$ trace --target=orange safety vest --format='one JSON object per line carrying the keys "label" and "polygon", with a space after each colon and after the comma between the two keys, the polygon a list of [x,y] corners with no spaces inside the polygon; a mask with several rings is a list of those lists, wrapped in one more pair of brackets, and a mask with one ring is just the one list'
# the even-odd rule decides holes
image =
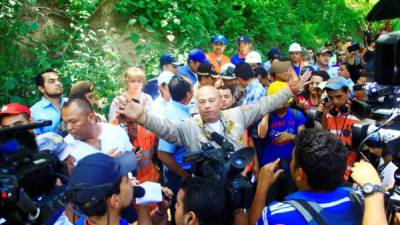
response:
{"label": "orange safety vest", "polygon": [[[230,59],[226,56],[222,54],[223,55],[218,56],[214,53],[207,53],[206,56],[209,60],[210,62],[214,67],[216,72],[219,73],[221,72],[221,69],[224,64],[230,63]],[[218,60],[219,59],[221,60]]]}

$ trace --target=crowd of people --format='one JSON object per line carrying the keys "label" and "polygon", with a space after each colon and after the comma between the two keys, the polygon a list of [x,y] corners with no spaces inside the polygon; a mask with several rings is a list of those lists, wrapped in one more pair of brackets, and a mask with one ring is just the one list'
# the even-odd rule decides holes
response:
{"label": "crowd of people", "polygon": [[[366,33],[363,46],[352,41],[350,37],[329,42],[317,50],[292,43],[285,54],[279,48],[270,48],[265,63],[260,53],[253,49],[253,40],[246,34],[237,39],[237,53],[230,57],[223,54],[228,42],[224,35],[218,34],[211,38],[211,53],[196,48],[189,52],[186,63],[182,65],[170,52],[160,56],[160,76],[146,84],[146,71],[137,67],[127,68],[121,77],[124,87],[123,93],[116,93],[106,116],[96,111],[95,81],[77,81],[65,97],[61,76],[56,69],[49,69],[36,75],[35,82],[42,99],[29,108],[18,103],[8,103],[0,110],[0,127],[14,126],[34,121],[51,120],[53,124],[33,130],[39,149],[50,149],[68,168],[69,183],[57,184],[74,193],[69,203],[54,224],[176,224],[180,225],[199,224],[311,224],[313,220],[319,224],[359,224],[368,222],[370,214],[383,215],[383,192],[394,185],[393,173],[397,168],[389,156],[376,149],[368,150],[379,158],[387,176],[380,177],[368,162],[359,162],[360,156],[352,144],[352,125],[367,119],[354,114],[351,109],[352,99],[365,100],[362,88],[353,88],[367,83],[367,74],[373,72],[375,42],[370,33]],[[233,146],[234,152],[249,146],[257,150],[242,175],[254,184],[251,208],[230,208],[224,185],[206,177],[196,176],[192,163],[185,160],[187,154],[203,150],[205,143],[217,149],[222,147],[211,137],[217,133]],[[154,182],[162,184],[163,200],[157,204],[143,205],[135,204],[133,187],[145,182]],[[360,184],[365,201],[365,209],[350,196],[361,194],[350,189],[352,183]],[[372,216],[382,224],[386,224],[386,218]],[[286,61],[284,55],[290,56]]]}

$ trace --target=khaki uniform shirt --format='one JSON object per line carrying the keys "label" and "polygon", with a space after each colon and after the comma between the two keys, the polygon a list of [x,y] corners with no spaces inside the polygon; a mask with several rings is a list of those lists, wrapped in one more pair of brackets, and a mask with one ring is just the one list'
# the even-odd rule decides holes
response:
{"label": "khaki uniform shirt", "polygon": [[[210,135],[214,131],[202,121],[200,115],[196,115],[191,118],[180,120],[171,120],[163,118],[149,112],[148,111],[144,120],[143,126],[154,133],[159,137],[171,143],[184,146],[188,152],[193,152],[201,150],[202,143],[209,143],[218,149],[220,146],[216,142],[212,141]],[[244,147],[244,143],[243,138],[244,130],[252,124],[256,122],[264,115],[280,107],[293,95],[289,88],[285,88],[280,92],[274,95],[263,97],[258,101],[253,104],[237,107],[222,111],[220,119],[224,128],[224,134],[220,134],[224,136],[234,147],[236,151]]]}

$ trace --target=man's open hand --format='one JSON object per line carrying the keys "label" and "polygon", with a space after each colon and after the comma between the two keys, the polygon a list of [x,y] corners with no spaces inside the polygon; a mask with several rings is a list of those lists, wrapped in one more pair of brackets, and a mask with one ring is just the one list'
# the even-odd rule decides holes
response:
{"label": "man's open hand", "polygon": [[119,96],[116,100],[116,103],[118,107],[117,110],[117,114],[118,112],[120,116],[123,116],[131,120],[136,121],[140,123],[143,123],[145,118],[145,108],[143,104],[139,104],[133,101],[126,95],[121,95],[123,96]]}

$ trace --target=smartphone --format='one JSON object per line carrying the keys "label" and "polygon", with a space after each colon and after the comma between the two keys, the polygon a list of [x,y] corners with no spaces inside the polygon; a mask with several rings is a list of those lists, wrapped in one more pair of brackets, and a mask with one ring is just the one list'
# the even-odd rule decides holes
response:
{"label": "smartphone", "polygon": [[131,99],[132,101],[136,103],[140,104],[140,101],[138,99],[132,98]]}

